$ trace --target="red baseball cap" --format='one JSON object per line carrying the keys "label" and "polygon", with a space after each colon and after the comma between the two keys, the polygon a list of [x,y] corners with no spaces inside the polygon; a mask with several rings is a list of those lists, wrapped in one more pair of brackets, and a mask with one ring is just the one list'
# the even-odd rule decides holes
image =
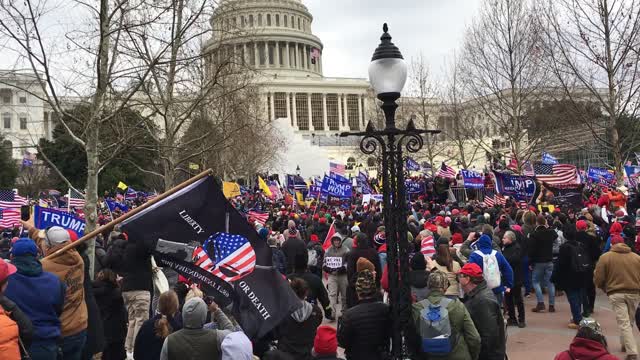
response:
{"label": "red baseball cap", "polygon": [[2,259],[0,259],[0,282],[4,282],[9,276],[15,273],[16,273],[17,269],[15,266],[9,263]]}
{"label": "red baseball cap", "polygon": [[582,220],[578,220],[576,223],[576,229],[579,231],[584,231],[588,229],[588,225],[586,221]]}
{"label": "red baseball cap", "polygon": [[477,264],[473,263],[466,263],[461,269],[458,273],[458,274],[462,274],[466,275],[470,277],[478,278],[483,276],[483,274],[482,270]]}

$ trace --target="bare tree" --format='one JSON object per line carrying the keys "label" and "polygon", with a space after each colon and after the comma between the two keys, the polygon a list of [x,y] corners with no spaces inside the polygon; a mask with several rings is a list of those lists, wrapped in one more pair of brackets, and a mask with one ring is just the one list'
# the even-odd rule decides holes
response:
{"label": "bare tree", "polygon": [[[636,118],[640,105],[639,97],[640,89],[639,55],[640,33],[640,1],[634,0],[554,0],[547,3],[542,13],[548,24],[547,37],[547,48],[549,64],[560,87],[569,101],[574,104],[574,109],[581,113],[582,121],[589,129],[597,142],[611,153],[618,183],[622,185],[624,164],[630,155],[630,151],[640,145],[640,130],[635,126],[628,126],[627,118]],[[585,103],[594,103],[603,110],[604,118],[589,116]],[[576,87],[582,91],[576,92]]]}
{"label": "bare tree", "polygon": [[461,61],[461,78],[464,82],[466,91],[471,98],[468,104],[470,111],[474,111],[480,118],[474,125],[476,130],[488,129],[483,132],[479,131],[474,139],[482,142],[481,146],[496,155],[500,155],[492,144],[487,144],[491,133],[498,134],[507,142],[518,165],[518,171],[522,171],[522,166],[532,155],[536,145],[535,140],[528,139],[526,128],[526,115],[528,106],[537,101],[548,77],[548,72],[542,64],[542,46],[543,34],[540,23],[535,14],[530,0],[485,0],[482,4],[479,17],[467,31]]}

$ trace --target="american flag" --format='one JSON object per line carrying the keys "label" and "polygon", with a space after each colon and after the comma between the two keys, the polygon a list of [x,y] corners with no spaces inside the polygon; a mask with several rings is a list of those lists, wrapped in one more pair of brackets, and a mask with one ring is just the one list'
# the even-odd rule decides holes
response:
{"label": "american flag", "polygon": [[330,172],[341,175],[341,176],[345,176],[345,165],[332,162],[330,162]]}
{"label": "american flag", "polygon": [[495,199],[493,195],[494,194],[490,194],[486,193],[484,197],[484,205],[488,207],[493,207],[495,204]]}
{"label": "american flag", "polygon": [[215,261],[214,268],[209,272],[225,281],[229,282],[237,280],[249,274],[255,269],[256,261],[256,254],[248,239],[242,236],[226,233],[216,233],[205,242],[204,249],[210,248],[211,241],[215,254]]}
{"label": "american flag", "polygon": [[85,206],[85,202],[84,195],[81,193],[73,189],[69,189],[68,196],[68,204],[69,208],[82,208]]}
{"label": "american flag", "polygon": [[577,170],[574,165],[566,164],[558,164],[554,165],[546,164],[535,164],[534,168],[537,179],[550,185],[571,184],[577,183]]}
{"label": "american flag", "polygon": [[154,199],[159,196],[158,195],[157,192],[153,191],[155,192],[147,194],[146,199],[146,201],[150,201]]}
{"label": "american flag", "polygon": [[28,200],[20,196],[12,190],[0,189],[0,208],[18,208],[24,205],[28,205]]}
{"label": "american flag", "polygon": [[256,221],[262,225],[263,227],[265,224],[269,217],[269,214],[253,210],[252,210],[248,212],[248,217],[249,221],[253,224],[254,223],[250,220]]}
{"label": "american flag", "polygon": [[138,192],[133,189],[132,187],[128,187],[126,192],[125,195],[125,199],[128,200],[135,200],[138,196]]}
{"label": "american flag", "polygon": [[21,217],[20,215],[20,211],[8,209],[0,209],[0,228],[12,228],[15,226],[20,226],[20,221]]}
{"label": "american flag", "polygon": [[506,203],[506,198],[499,194],[496,194],[492,191],[490,191],[485,194],[484,199],[484,204],[488,207],[493,207],[497,205],[504,206]]}
{"label": "american flag", "polygon": [[456,172],[452,167],[448,166],[443,162],[439,170],[436,174],[437,177],[448,178],[455,178],[456,176]]}
{"label": "american flag", "polygon": [[434,240],[433,236],[429,235],[422,239],[421,244],[421,249],[420,251],[422,255],[430,257],[436,253]]}

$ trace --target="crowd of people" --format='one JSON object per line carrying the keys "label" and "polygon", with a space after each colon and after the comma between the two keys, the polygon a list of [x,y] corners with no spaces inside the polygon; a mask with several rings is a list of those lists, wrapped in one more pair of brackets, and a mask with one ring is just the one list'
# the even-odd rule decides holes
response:
{"label": "crowd of people", "polygon": [[[50,255],[78,238],[73,232],[56,226],[39,230],[25,222],[23,226],[30,236],[13,238],[0,255],[0,357],[4,359],[160,359],[337,359],[341,347],[347,360],[388,358],[394,329],[388,299],[390,282],[385,227],[380,204],[343,202],[303,207],[265,200],[259,191],[232,200],[237,209],[257,207],[269,214],[266,222],[249,218],[259,237],[271,247],[273,266],[286,277],[301,306],[261,338],[247,338],[230,307],[221,308],[192,281],[163,268],[172,289],[161,293],[154,289],[151,249],[115,228],[96,238],[94,271],[91,275],[86,243],[55,256]],[[594,320],[596,288],[603,289],[614,310],[627,360],[639,358],[633,331],[640,296],[639,215],[627,210],[627,206],[603,193],[585,207],[524,208],[513,200],[490,208],[475,200],[464,204],[421,197],[411,201],[406,220],[410,271],[401,280],[410,286],[411,318],[403,332],[408,356],[413,359],[506,359],[506,326],[527,327],[526,318],[555,312],[555,297],[564,292],[572,310],[568,328],[577,330],[575,340],[556,359],[613,359],[599,324]],[[535,295],[536,305],[527,316],[523,298]]]}

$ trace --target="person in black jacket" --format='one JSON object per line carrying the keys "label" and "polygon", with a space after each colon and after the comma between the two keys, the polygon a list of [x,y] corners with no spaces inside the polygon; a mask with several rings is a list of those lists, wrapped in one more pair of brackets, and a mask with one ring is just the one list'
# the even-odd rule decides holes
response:
{"label": "person in black jacket", "polygon": [[565,291],[571,309],[572,319],[567,326],[571,329],[578,329],[580,321],[582,320],[582,308],[586,308],[586,304],[582,304],[585,297],[585,290],[587,282],[593,283],[591,274],[592,270],[577,272],[572,264],[574,256],[576,256],[578,248],[583,248],[585,253],[587,249],[581,243],[576,240],[576,232],[571,223],[564,228],[564,236],[567,241],[561,246],[559,251],[557,268],[554,272],[554,282],[558,288]]}
{"label": "person in black jacket", "polygon": [[359,300],[359,304],[347,310],[339,320],[338,325],[337,336],[339,345],[344,348],[347,360],[382,360],[387,358],[389,351],[389,346],[392,328],[389,307],[378,300],[378,292],[373,274],[368,270],[363,270],[358,275],[356,283],[356,292]]}
{"label": "person in black jacket", "polygon": [[149,312],[153,288],[151,262],[151,250],[141,241],[137,241],[133,238],[128,238],[127,233],[122,233],[109,248],[105,262],[105,266],[114,270],[115,272],[123,277],[122,281],[121,290],[128,313],[128,328],[125,346],[127,352],[132,353],[135,341],[135,337],[141,326],[149,317]]}
{"label": "person in black jacket", "polygon": [[105,345],[102,354],[102,360],[122,360],[126,358],[126,354],[124,346],[127,330],[127,313],[121,293],[117,283],[116,274],[112,271],[108,269],[103,269],[98,274],[96,279],[93,283],[93,291],[101,316],[104,329]]}
{"label": "person in black jacket", "polygon": [[330,320],[334,320],[331,306],[327,290],[323,283],[321,278],[313,273],[309,272],[307,264],[307,257],[300,255],[295,259],[294,272],[288,275],[288,279],[291,280],[298,278],[303,279],[306,283],[308,290],[306,300],[314,305],[319,303],[324,310],[325,317]]}
{"label": "person in black jacket", "polygon": [[284,254],[286,258],[286,273],[289,274],[293,272],[294,268],[295,260],[297,256],[303,256],[308,260],[308,256],[306,244],[305,245],[304,241],[297,237],[289,237],[283,242],[281,249]]}
{"label": "person in black jacket", "polygon": [[[584,247],[590,257],[592,266],[585,275],[589,279],[593,279],[593,272],[601,254],[600,245],[601,241],[596,237],[588,233],[588,223],[583,220],[578,220],[576,223],[576,241]],[[583,309],[584,307],[583,317],[588,317],[593,313],[595,304],[596,290],[593,281],[587,281],[585,288],[585,298],[583,302]]]}
{"label": "person in black jacket", "polygon": [[319,307],[310,303],[305,300],[308,294],[308,287],[306,283],[303,279],[297,278],[291,281],[291,287],[303,304],[301,307],[283,320],[274,331],[275,336],[278,341],[278,350],[292,356],[294,360],[312,360],[312,356],[311,351],[313,346],[317,328],[322,322],[322,313]]}
{"label": "person in black jacket", "polygon": [[[502,238],[502,254],[510,265],[513,271],[513,286],[509,292],[505,293],[505,300],[509,317],[507,322],[507,326],[511,325],[523,328],[526,326],[524,305],[522,293],[523,278],[522,269],[522,260],[523,254],[515,233],[510,230],[506,230]],[[516,308],[517,306],[518,317],[516,318]]]}
{"label": "person in black jacket", "polygon": [[85,344],[82,351],[82,359],[91,359],[94,355],[102,352],[105,345],[104,330],[102,319],[94,294],[90,274],[90,260],[86,253],[88,247],[86,243],[83,243],[76,247],[76,248],[82,257],[84,265],[84,280],[83,284],[84,290],[84,298],[87,309],[87,336]]}
{"label": "person in black jacket", "polygon": [[548,228],[546,218],[542,215],[538,215],[536,220],[537,226],[531,234],[530,232],[528,245],[529,251],[529,262],[533,272],[532,279],[537,301],[537,306],[531,310],[534,312],[546,312],[541,285],[547,288],[549,296],[549,312],[555,312],[555,289],[554,284],[550,281],[553,271],[553,244],[558,236],[555,230]]}
{"label": "person in black jacket", "polygon": [[482,270],[476,263],[468,263],[462,268],[458,274],[458,281],[465,293],[463,301],[472,319],[481,338],[481,349],[478,360],[504,360],[506,352],[506,335],[502,311],[493,292],[489,289],[483,277]]}

